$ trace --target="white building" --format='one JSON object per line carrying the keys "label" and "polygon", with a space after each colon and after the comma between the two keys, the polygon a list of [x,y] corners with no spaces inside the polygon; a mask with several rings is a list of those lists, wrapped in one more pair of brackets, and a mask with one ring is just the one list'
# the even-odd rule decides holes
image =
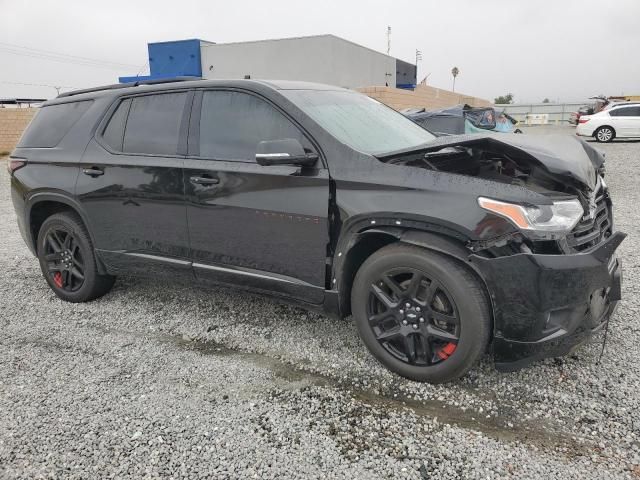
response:
{"label": "white building", "polygon": [[250,78],[310,81],[329,84],[347,88],[355,88],[376,85],[386,85],[394,87],[414,88],[416,81],[416,66],[333,35],[319,35],[304,37],[232,43],[202,43],[200,52],[202,77],[208,79]]}

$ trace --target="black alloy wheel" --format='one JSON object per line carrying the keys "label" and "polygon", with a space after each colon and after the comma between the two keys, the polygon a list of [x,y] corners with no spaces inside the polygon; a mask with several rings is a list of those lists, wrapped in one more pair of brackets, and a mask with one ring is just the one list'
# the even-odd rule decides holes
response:
{"label": "black alloy wheel", "polygon": [[45,239],[44,250],[44,257],[47,263],[47,267],[48,273],[56,287],[70,292],[74,292],[81,288],[85,278],[84,273],[84,263],[78,242],[74,238],[73,232],[60,228],[53,228],[47,232]]}
{"label": "black alloy wheel", "polygon": [[412,365],[433,365],[447,360],[455,350],[460,337],[460,323],[456,306],[450,295],[438,281],[417,270],[404,267],[384,272],[376,281],[371,283],[367,311],[369,323],[374,332],[377,341],[395,358]]}
{"label": "black alloy wheel", "polygon": [[490,306],[484,287],[475,274],[460,261],[448,256],[419,247],[402,244],[391,244],[373,253],[360,267],[354,280],[351,293],[352,312],[361,338],[372,354],[388,369],[412,380],[435,383],[447,382],[464,375],[480,358],[489,343],[491,324]]}
{"label": "black alloy wheel", "polygon": [[83,302],[92,300],[105,294],[111,289],[116,277],[99,273],[90,237],[82,221],[78,215],[72,212],[65,212],[52,215],[45,220],[39,230],[37,242],[37,253],[43,275],[50,287],[59,298],[71,302]]}

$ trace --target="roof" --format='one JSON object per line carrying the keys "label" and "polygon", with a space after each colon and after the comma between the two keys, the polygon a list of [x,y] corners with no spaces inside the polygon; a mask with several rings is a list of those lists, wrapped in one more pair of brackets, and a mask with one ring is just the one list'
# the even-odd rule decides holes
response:
{"label": "roof", "polygon": [[228,87],[237,88],[256,86],[278,90],[313,90],[352,91],[338,87],[319,83],[283,80],[234,79],[224,80],[204,80],[200,79],[194,80],[190,77],[182,78],[115,84],[81,90],[72,91],[61,94],[55,99],[46,103],[46,105],[73,101],[86,100],[104,96],[167,90],[178,88]]}

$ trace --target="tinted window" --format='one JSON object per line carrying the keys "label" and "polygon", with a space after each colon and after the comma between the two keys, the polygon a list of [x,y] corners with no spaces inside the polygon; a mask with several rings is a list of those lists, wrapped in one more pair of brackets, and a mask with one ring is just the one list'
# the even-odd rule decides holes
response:
{"label": "tinted window", "polygon": [[92,102],[90,101],[75,102],[42,107],[37,114],[24,134],[19,144],[19,147],[50,148],[56,146],[86,111]]}
{"label": "tinted window", "polygon": [[123,151],[130,153],[140,153],[170,155],[175,155],[177,151],[181,121],[184,109],[187,93],[171,93],[134,97],[132,101],[124,135]]}
{"label": "tinted window", "polygon": [[200,124],[200,157],[228,160],[255,161],[256,148],[259,142],[267,140],[275,140],[291,138],[299,140],[305,149],[312,150],[311,145],[297,127],[288,120],[285,116],[264,100],[252,95],[238,92],[208,91],[203,94],[201,119]]}
{"label": "tinted window", "polygon": [[614,109],[609,112],[610,116],[624,117],[633,116],[640,116],[640,107],[627,106],[629,107],[625,107]]}
{"label": "tinted window", "polygon": [[127,99],[119,104],[116,110],[111,117],[108,124],[103,133],[103,139],[106,144],[114,150],[122,152],[124,132],[124,128],[131,101],[131,99]]}

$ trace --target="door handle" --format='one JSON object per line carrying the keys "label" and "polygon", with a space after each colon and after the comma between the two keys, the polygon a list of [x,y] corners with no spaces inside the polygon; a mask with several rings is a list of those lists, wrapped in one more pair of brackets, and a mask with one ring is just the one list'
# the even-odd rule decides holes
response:
{"label": "door handle", "polygon": [[213,178],[205,174],[201,176],[194,176],[190,177],[190,181],[195,184],[206,186],[214,185],[219,183],[219,179],[215,178]]}
{"label": "door handle", "polygon": [[88,168],[83,168],[82,172],[86,175],[93,177],[96,177],[104,174],[104,170],[101,168],[95,167],[92,167]]}

